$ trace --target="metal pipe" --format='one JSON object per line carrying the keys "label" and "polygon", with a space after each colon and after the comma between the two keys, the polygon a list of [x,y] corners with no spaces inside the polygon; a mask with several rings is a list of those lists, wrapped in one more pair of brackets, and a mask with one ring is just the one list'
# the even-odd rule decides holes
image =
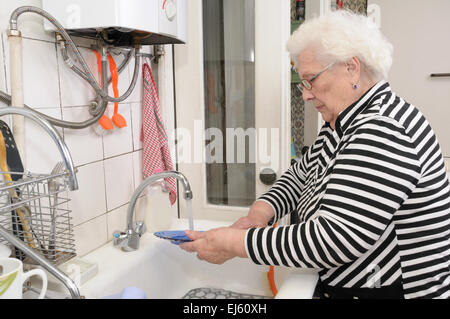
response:
{"label": "metal pipe", "polygon": [[[116,99],[122,101],[123,101],[131,94],[134,89],[136,85],[139,73],[140,60],[137,59],[140,55],[139,49],[131,49],[127,54],[125,58],[119,66],[118,69],[118,73],[120,73],[130,61],[134,52],[135,54],[135,66],[133,74],[132,80],[129,87],[125,93],[121,96]],[[67,51],[64,41],[59,42],[63,59],[68,66],[77,74],[84,79],[87,80],[87,75],[75,65],[73,61],[70,57]],[[94,111],[91,112],[92,115],[99,115],[101,112],[100,117],[106,111],[107,101],[100,96],[99,95],[97,99],[100,106],[101,107],[97,106]],[[110,76],[107,76],[107,81],[101,81],[104,82],[111,83],[112,79]],[[77,128],[76,126],[71,128]],[[98,116],[97,120],[100,118]]]}
{"label": "metal pipe", "polygon": [[78,190],[78,184],[76,176],[73,162],[68,148],[64,142],[62,138],[52,125],[46,120],[35,112],[27,109],[14,107],[4,107],[0,109],[0,116],[11,114],[18,114],[28,118],[34,121],[40,126],[51,136],[53,140],[56,144],[61,155],[65,163],[66,168],[70,174],[69,179],[69,186],[70,190]]}
{"label": "metal pipe", "polygon": [[[32,111],[42,117],[53,125],[60,127],[74,129],[82,129],[88,127],[93,124],[97,122],[103,114],[107,106],[107,101],[101,103],[99,107],[100,111],[92,118],[83,122],[71,122],[58,119],[51,117],[36,110],[32,108],[25,104],[24,103],[24,108]],[[1,101],[8,105],[11,105],[11,96],[8,94],[0,90],[0,101]]]}
{"label": "metal pipe", "polygon": [[43,267],[50,273],[62,282],[66,286],[70,293],[73,299],[81,299],[80,291],[76,285],[65,273],[61,271],[44,258],[37,253],[23,242],[15,236],[9,233],[4,227],[0,225],[0,235],[13,245],[18,248],[22,251],[28,256],[34,260]]}
{"label": "metal pipe", "polygon": [[102,47],[100,51],[101,61],[101,76],[100,74],[102,81],[101,80],[103,92],[104,91],[107,92],[108,90],[108,85],[107,81],[108,77],[108,73],[107,69],[108,65],[107,55],[108,55],[106,47]]}
{"label": "metal pipe", "polygon": [[40,8],[32,6],[22,6],[12,11],[10,18],[10,30],[17,30],[17,21],[19,16],[24,13],[31,12],[40,15],[46,19],[57,28],[62,37],[66,40],[69,45],[74,51],[77,57],[81,64],[84,71],[89,77],[89,82],[94,89],[97,88],[96,92],[99,93],[100,91],[102,96],[102,97],[106,97],[103,91],[101,92],[101,89],[95,79],[86,62],[71,38],[62,25],[51,15],[45,11]]}
{"label": "metal pipe", "polygon": [[[136,85],[139,74],[140,66],[140,53],[138,48],[136,48],[132,51],[134,51],[135,62],[134,66],[134,70],[131,83],[125,93],[117,98],[115,98],[112,100],[106,99],[100,94],[98,94],[101,99],[105,99],[106,101],[111,102],[118,103],[123,101],[130,96]],[[65,45],[60,45],[62,55],[63,59],[70,68],[78,75],[85,80],[89,82],[88,75],[81,70],[74,64],[72,60],[69,56]],[[126,59],[121,65],[118,70],[122,70],[129,61],[131,57],[131,52]],[[112,79],[107,76],[106,78],[108,86]],[[107,93],[108,90],[101,90]],[[107,67],[107,64],[104,66]]]}
{"label": "metal pipe", "polygon": [[[62,37],[73,50],[82,67],[82,70],[77,67],[72,63],[72,70],[80,76],[90,84],[99,96],[99,107],[97,107],[96,115],[92,118],[83,122],[70,122],[57,119],[36,111],[34,111],[43,117],[54,125],[61,127],[75,129],[80,129],[85,128],[97,122],[106,110],[108,101],[111,102],[120,102],[126,99],[131,93],[135,87],[139,71],[140,61],[135,54],[135,57],[135,68],[132,81],[127,91],[117,99],[112,97],[108,96],[108,92],[101,89],[83,57],[69,35],[64,28],[55,18],[45,11],[39,8],[31,6],[22,6],[13,11],[10,17],[10,33],[20,33],[17,29],[17,21],[19,16],[24,13],[29,12],[35,13],[45,18],[58,29],[60,37]],[[7,94],[0,91],[0,98],[8,104],[11,104],[11,97]],[[123,64],[118,68],[121,69],[128,63],[131,56],[131,50]],[[64,53],[68,59],[68,55],[64,44]],[[28,106],[24,105],[27,109],[32,109]],[[134,54],[139,53],[137,49]]]}
{"label": "metal pipe", "polygon": [[56,27],[64,39],[72,49],[80,62],[86,76],[85,80],[89,83],[98,95],[109,102],[116,103],[122,102],[124,100],[130,95],[137,81],[137,75],[135,79],[135,74],[138,74],[139,70],[140,59],[137,54],[139,50],[137,48],[135,55],[135,68],[133,76],[133,80],[128,90],[123,95],[118,98],[116,98],[109,96],[107,90],[106,92],[102,90],[81,54],[71,38],[62,25],[50,14],[40,8],[32,6],[22,6],[13,11],[10,17],[10,30],[17,30],[17,21],[19,16],[24,13],[29,12],[35,13],[45,18]]}
{"label": "metal pipe", "polygon": [[[23,107],[24,105],[23,85],[22,58],[22,39],[21,32],[17,30],[12,30],[8,32],[8,36],[10,52],[10,68],[11,90],[11,104],[15,107]],[[26,159],[25,138],[25,128],[24,117],[15,115],[13,115],[13,125],[12,129],[21,158]]]}
{"label": "metal pipe", "polygon": [[[64,41],[58,33],[57,38],[57,42],[59,45],[62,56],[64,61],[68,66],[70,68],[81,77],[86,80],[87,80],[87,74],[77,67],[74,62],[71,58],[68,53],[67,46],[66,46]],[[134,48],[129,50],[126,54],[124,59],[118,67],[118,73],[120,74],[123,70],[128,64],[135,51]],[[112,81],[112,77],[108,75],[108,86]],[[140,55],[142,56],[142,52]]]}
{"label": "metal pipe", "polygon": [[89,78],[87,74],[83,71],[78,68],[69,56],[67,50],[67,48],[64,41],[59,41],[58,43],[60,48],[61,54],[64,61],[67,65],[73,71],[78,75],[85,80],[89,82]]}

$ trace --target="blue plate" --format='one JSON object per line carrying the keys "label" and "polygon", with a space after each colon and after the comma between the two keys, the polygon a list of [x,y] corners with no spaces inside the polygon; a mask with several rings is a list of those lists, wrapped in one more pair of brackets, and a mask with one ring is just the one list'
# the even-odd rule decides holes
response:
{"label": "blue plate", "polygon": [[174,230],[172,231],[163,231],[155,232],[154,235],[160,238],[164,239],[169,240],[174,244],[179,245],[180,243],[193,241],[187,237],[184,230]]}

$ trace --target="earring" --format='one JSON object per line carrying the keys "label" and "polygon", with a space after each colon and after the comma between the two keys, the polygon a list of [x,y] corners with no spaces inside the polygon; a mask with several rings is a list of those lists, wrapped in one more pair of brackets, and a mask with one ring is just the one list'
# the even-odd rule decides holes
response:
{"label": "earring", "polygon": [[356,83],[354,84],[353,85],[353,89],[357,89],[358,87]]}

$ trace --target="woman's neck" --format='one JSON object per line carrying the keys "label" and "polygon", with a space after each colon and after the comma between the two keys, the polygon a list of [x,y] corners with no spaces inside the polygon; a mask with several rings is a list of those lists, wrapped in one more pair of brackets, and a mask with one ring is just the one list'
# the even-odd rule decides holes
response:
{"label": "woman's neck", "polygon": [[371,88],[377,83],[377,81],[366,79],[368,78],[362,77],[361,77],[359,82],[356,85],[358,86],[355,88],[350,88],[350,90],[348,93],[348,98],[343,101],[342,106],[338,112],[335,119],[329,124],[334,131],[335,127],[335,123],[339,114],[348,107],[357,101]]}

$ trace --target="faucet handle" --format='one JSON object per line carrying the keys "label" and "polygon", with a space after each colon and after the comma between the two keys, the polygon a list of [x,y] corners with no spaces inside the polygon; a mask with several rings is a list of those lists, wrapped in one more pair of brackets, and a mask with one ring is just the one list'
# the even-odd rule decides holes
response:
{"label": "faucet handle", "polygon": [[139,236],[139,237],[143,235],[147,230],[144,221],[138,221],[134,223],[136,224],[135,225],[134,230]]}
{"label": "faucet handle", "polygon": [[115,231],[113,234],[113,242],[114,246],[118,246],[125,243],[127,238],[127,234],[124,232],[119,231]]}

